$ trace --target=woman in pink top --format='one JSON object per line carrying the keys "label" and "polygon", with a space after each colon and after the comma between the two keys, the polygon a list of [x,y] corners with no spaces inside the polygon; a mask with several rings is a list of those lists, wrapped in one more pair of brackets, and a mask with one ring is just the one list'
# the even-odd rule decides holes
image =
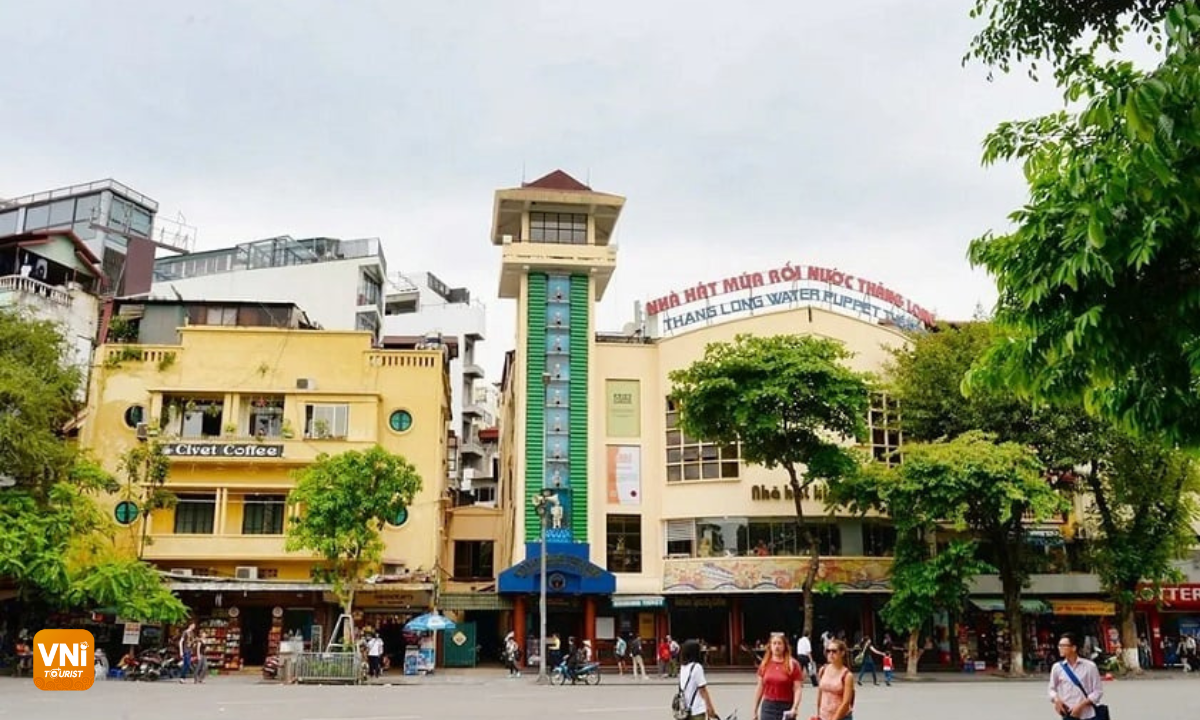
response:
{"label": "woman in pink top", "polygon": [[827,664],[821,669],[819,676],[817,703],[818,719],[823,720],[851,720],[855,689],[853,676],[846,664],[848,651],[845,642],[841,640],[835,640],[830,642],[826,649]]}

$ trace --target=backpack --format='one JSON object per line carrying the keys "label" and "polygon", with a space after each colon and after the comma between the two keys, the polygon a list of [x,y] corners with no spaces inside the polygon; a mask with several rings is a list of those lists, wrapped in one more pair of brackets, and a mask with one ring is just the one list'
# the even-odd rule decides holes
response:
{"label": "backpack", "polygon": [[684,694],[684,690],[694,672],[695,667],[693,664],[689,672],[687,678],[682,680],[672,700],[671,708],[673,720],[687,720],[692,715],[691,708],[699,688],[694,691],[690,700],[685,700]]}
{"label": "backpack", "polygon": [[624,659],[627,653],[627,646],[625,640],[622,638],[618,638],[615,647],[615,654],[617,658]]}
{"label": "backpack", "polygon": [[631,655],[636,656],[642,656],[642,644],[640,638],[635,637],[630,645],[630,651]]}

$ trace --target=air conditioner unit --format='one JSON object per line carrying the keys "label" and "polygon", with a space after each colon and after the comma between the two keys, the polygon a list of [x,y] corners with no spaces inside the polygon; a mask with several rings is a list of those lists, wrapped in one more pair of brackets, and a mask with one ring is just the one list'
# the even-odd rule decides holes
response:
{"label": "air conditioner unit", "polygon": [[512,244],[513,240],[513,236],[510,234],[502,235],[502,242],[504,245],[508,245]]}
{"label": "air conditioner unit", "polygon": [[295,384],[297,390],[316,390],[316,382],[314,378],[297,378]]}
{"label": "air conditioner unit", "polygon": [[253,580],[258,579],[258,568],[254,566],[238,566],[235,570],[235,578],[243,580]]}
{"label": "air conditioner unit", "polygon": [[139,422],[136,426],[136,436],[138,440],[148,440],[148,424],[144,422]]}
{"label": "air conditioner unit", "polygon": [[173,576],[189,577],[194,575],[194,570],[191,568],[173,568],[169,570],[169,574]]}

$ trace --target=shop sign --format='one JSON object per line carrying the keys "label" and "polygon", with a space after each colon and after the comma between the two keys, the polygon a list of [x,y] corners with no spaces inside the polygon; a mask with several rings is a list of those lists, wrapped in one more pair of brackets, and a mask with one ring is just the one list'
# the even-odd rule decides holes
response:
{"label": "shop sign", "polygon": [[798,305],[826,305],[835,310],[876,320],[889,320],[902,327],[913,329],[932,326],[936,320],[931,312],[880,283],[853,276],[838,269],[804,265],[789,264],[765,271],[747,272],[717,281],[703,282],[649,301],[646,305],[646,315],[657,318],[659,333],[668,335],[696,324],[745,315],[773,307],[781,308]]}
{"label": "shop sign", "polygon": [[1079,616],[1110,617],[1115,615],[1115,606],[1113,602],[1097,600],[1050,600],[1053,612],[1057,616]]}
{"label": "shop sign", "polygon": [[[1177,585],[1162,585],[1159,591],[1159,598],[1164,609],[1175,611],[1181,610],[1194,611],[1200,610],[1200,584],[1181,584]],[[1140,602],[1152,604],[1156,603],[1154,589],[1150,586],[1142,586],[1138,592]]]}
{"label": "shop sign", "polygon": [[706,608],[725,608],[728,604],[727,598],[721,597],[681,597],[673,600],[672,605],[676,608],[687,608],[691,609]]}
{"label": "shop sign", "polygon": [[[776,486],[768,486],[764,484],[751,485],[751,500],[756,501],[787,500],[791,502],[794,498],[794,493],[790,485]],[[802,488],[801,497],[806,500],[812,499],[823,500],[827,494],[824,486],[811,486]]]}
{"label": "shop sign", "polygon": [[[548,579],[550,573],[563,572],[581,577],[590,578],[600,577],[604,575],[604,570],[585,559],[576,556],[556,553],[547,553],[546,560]],[[513,568],[514,576],[519,577],[527,577],[536,576],[540,571],[540,558],[528,558]]]}
{"label": "shop sign", "polygon": [[280,444],[246,443],[185,443],[178,442],[163,444],[163,455],[175,457],[248,458],[284,458],[284,445]]}
{"label": "shop sign", "polygon": [[616,438],[639,438],[641,433],[640,426],[640,382],[636,380],[621,380],[611,379],[606,381],[606,423],[608,436]]}
{"label": "shop sign", "polygon": [[141,624],[137,622],[124,623],[122,645],[138,645],[140,642],[141,628]]}
{"label": "shop sign", "polygon": [[[803,586],[810,560],[806,557],[745,557],[666,559],[663,572],[663,589],[665,593],[682,595],[699,592],[800,592]],[[882,592],[890,589],[891,559],[862,557],[822,557],[818,567],[817,581],[831,585],[843,591],[858,592]]]}

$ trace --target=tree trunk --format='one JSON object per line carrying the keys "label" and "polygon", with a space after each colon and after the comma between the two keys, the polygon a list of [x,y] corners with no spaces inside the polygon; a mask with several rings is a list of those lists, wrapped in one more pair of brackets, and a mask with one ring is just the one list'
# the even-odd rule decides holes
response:
{"label": "tree trunk", "polygon": [[1115,606],[1122,650],[1122,659],[1126,668],[1137,674],[1142,674],[1143,670],[1138,658],[1138,638],[1133,604],[1124,600],[1117,599]]}
{"label": "tree trunk", "polygon": [[907,645],[906,674],[907,678],[914,679],[918,677],[918,670],[920,655],[920,638],[921,626],[910,629]]}
{"label": "tree trunk", "polygon": [[1011,652],[1009,661],[1010,665],[1010,675],[1018,677],[1025,677],[1023,645],[1023,620],[1021,603],[1024,580],[1021,572],[1022,560],[1021,546],[1024,540],[1021,525],[1021,511],[1014,511],[1013,518],[1001,526],[999,534],[1000,543],[996,543],[998,553],[999,577],[1002,587],[1006,618],[1009,626]]}
{"label": "tree trunk", "polygon": [[803,489],[794,465],[788,463],[785,467],[789,477],[789,483],[792,490],[798,531],[803,540],[809,548],[809,565],[802,585],[803,609],[804,616],[803,627],[803,632],[806,637],[813,638],[813,629],[814,607],[813,588],[819,568],[820,556],[820,549],[805,521],[803,505]]}
{"label": "tree trunk", "polygon": [[1005,582],[1004,591],[1005,612],[1009,627],[1011,651],[1010,656],[1010,675],[1018,677],[1025,677],[1023,645],[1023,620],[1021,604],[1021,590],[1019,585],[1011,586]]}

